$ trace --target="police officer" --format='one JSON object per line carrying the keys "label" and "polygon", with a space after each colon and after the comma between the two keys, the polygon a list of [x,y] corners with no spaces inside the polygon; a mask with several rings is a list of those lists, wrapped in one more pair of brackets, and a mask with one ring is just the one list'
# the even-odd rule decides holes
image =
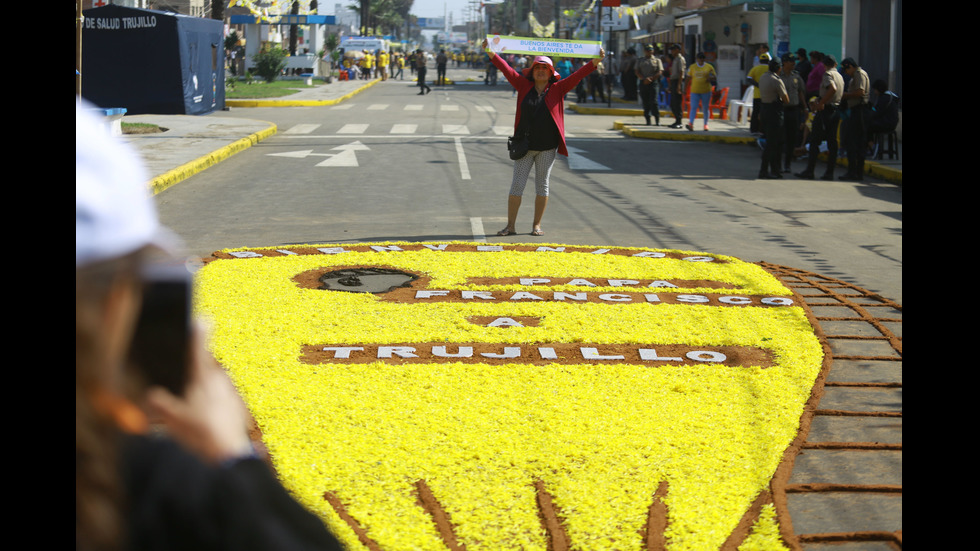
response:
{"label": "police officer", "polygon": [[418,85],[420,88],[418,95],[424,95],[431,92],[431,88],[425,83],[425,79],[427,70],[427,63],[426,54],[420,49],[416,51],[415,66],[418,76]]}
{"label": "police officer", "polygon": [[822,62],[826,68],[822,78],[817,97],[812,103],[811,107],[815,113],[810,134],[808,164],[805,170],[795,175],[804,179],[813,179],[821,142],[826,140],[828,150],[826,171],[822,177],[823,180],[832,180],[838,152],[837,135],[837,129],[839,122],[839,107],[844,90],[843,78],[838,71],[836,59],[831,55],[825,55]]}
{"label": "police officer", "polygon": [[684,85],[686,74],[686,61],[681,51],[680,45],[675,43],[670,46],[670,52],[671,62],[669,72],[669,84],[670,108],[676,121],[668,127],[678,129],[682,127],[682,110],[684,91]]}
{"label": "police officer", "polygon": [[784,168],[783,172],[789,173],[795,149],[799,144],[800,131],[804,118],[804,114],[807,109],[805,97],[805,83],[802,77],[795,69],[797,63],[796,56],[790,52],[782,56],[782,67],[779,75],[785,86],[789,100],[784,106],[784,123],[785,133]]}
{"label": "police officer", "polygon": [[659,58],[655,56],[654,46],[647,43],[644,47],[645,57],[637,62],[635,70],[635,77],[639,82],[639,93],[647,126],[651,124],[651,114],[655,119],[656,126],[660,126],[660,110],[658,101],[660,81],[663,71],[663,65]]}
{"label": "police officer", "polygon": [[780,158],[783,146],[784,130],[784,107],[789,101],[785,85],[779,76],[780,62],[771,59],[768,64],[768,71],[759,76],[760,106],[760,127],[767,138],[762,157],[762,162],[758,179],[777,179],[782,178],[780,171]]}
{"label": "police officer", "polygon": [[843,130],[843,139],[848,162],[848,168],[845,174],[840,177],[840,180],[859,181],[863,179],[867,142],[867,129],[870,112],[870,82],[867,73],[857,65],[853,58],[847,57],[841,63],[842,70],[850,77],[848,88],[842,97],[847,109],[846,119]]}

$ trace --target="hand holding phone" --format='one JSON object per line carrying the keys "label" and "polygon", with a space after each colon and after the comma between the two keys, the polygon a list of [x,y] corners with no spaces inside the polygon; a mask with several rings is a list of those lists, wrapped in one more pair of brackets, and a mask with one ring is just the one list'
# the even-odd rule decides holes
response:
{"label": "hand holding phone", "polygon": [[191,275],[183,264],[161,263],[149,263],[142,271],[143,288],[141,309],[130,348],[130,366],[145,385],[163,386],[176,395],[182,395],[187,384],[191,334]]}
{"label": "hand holding phone", "polygon": [[161,419],[172,437],[205,460],[216,463],[242,457],[253,456],[255,452],[248,434],[249,413],[240,396],[225,372],[205,348],[203,330],[197,329],[193,332],[191,343],[192,350],[187,383],[182,396],[177,396],[162,387],[152,387],[147,394],[147,402],[152,412]]}

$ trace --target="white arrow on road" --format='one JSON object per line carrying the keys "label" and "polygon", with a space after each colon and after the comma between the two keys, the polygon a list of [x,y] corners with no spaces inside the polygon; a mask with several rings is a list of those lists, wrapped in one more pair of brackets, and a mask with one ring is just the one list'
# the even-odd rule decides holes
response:
{"label": "white arrow on road", "polygon": [[317,164],[318,167],[359,167],[355,151],[366,151],[371,149],[356,140],[348,144],[339,146],[332,148],[332,151],[340,151],[337,153],[313,153],[313,150],[303,150],[281,153],[274,153],[268,155],[292,158],[305,158],[311,156],[323,156],[329,158]]}
{"label": "white arrow on road", "polygon": [[598,171],[603,170],[611,170],[611,168],[586,158],[579,154],[585,151],[572,147],[567,147],[568,152],[569,154],[567,160],[569,168],[574,170]]}

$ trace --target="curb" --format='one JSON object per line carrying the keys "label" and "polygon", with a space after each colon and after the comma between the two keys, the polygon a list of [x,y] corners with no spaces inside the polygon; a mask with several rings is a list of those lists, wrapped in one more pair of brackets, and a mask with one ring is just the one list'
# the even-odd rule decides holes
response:
{"label": "curb", "polygon": [[152,179],[149,185],[153,195],[157,194],[179,182],[212,166],[230,157],[235,154],[248,148],[262,140],[277,133],[277,126],[269,122],[270,126],[266,130],[260,131],[222,147],[216,151],[180,166]]}
{"label": "curb", "polygon": [[293,107],[302,106],[306,107],[315,106],[327,106],[334,105],[348,99],[361,92],[382,81],[379,79],[373,79],[355,90],[337,98],[322,100],[300,100],[278,99],[257,99],[253,100],[233,99],[226,99],[225,104],[229,107]]}
{"label": "curb", "polygon": [[684,130],[675,130],[669,131],[648,129],[644,126],[637,127],[621,121],[614,121],[613,129],[620,130],[627,136],[636,138],[681,141],[695,141],[740,144],[753,144],[757,139],[750,136],[727,136],[702,132],[692,132]]}
{"label": "curb", "polygon": [[[622,131],[624,135],[634,138],[679,141],[693,141],[749,145],[756,143],[757,138],[749,136],[734,137],[693,132],[647,130],[644,125],[638,128],[622,121],[614,121],[613,129]],[[902,186],[902,170],[898,169],[866,159],[864,171],[868,175],[897,184]],[[839,158],[837,165],[847,167],[847,162],[846,158]],[[825,154],[821,154],[820,159],[826,159]]]}
{"label": "curb", "polygon": [[602,115],[639,116],[637,117],[643,117],[643,109],[632,108],[592,107],[584,106],[574,102],[568,102],[566,107],[579,114]]}
{"label": "curb", "polygon": [[[613,129],[622,131],[624,135],[632,138],[680,141],[693,141],[751,145],[757,141],[755,137],[747,136],[740,136],[736,137],[693,132],[686,132],[655,130],[649,129],[645,126],[636,126],[623,121],[614,121]],[[633,108],[615,108],[583,106],[573,102],[567,102],[567,108],[579,114],[598,115],[642,116],[642,110]],[[865,173],[902,186],[902,170],[881,164],[875,161],[865,160]],[[847,167],[846,159],[838,159],[838,164]]]}
{"label": "curb", "polygon": [[902,185],[902,172],[901,170],[879,164],[873,161],[865,161],[865,171],[870,175],[896,183],[900,186]]}

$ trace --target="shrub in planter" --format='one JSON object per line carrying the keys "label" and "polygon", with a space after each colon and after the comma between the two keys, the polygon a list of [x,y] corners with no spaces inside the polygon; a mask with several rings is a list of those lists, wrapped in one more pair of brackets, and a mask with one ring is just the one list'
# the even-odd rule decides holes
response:
{"label": "shrub in planter", "polygon": [[270,83],[280,76],[286,65],[287,51],[278,47],[271,47],[253,55],[254,69],[256,73]]}

